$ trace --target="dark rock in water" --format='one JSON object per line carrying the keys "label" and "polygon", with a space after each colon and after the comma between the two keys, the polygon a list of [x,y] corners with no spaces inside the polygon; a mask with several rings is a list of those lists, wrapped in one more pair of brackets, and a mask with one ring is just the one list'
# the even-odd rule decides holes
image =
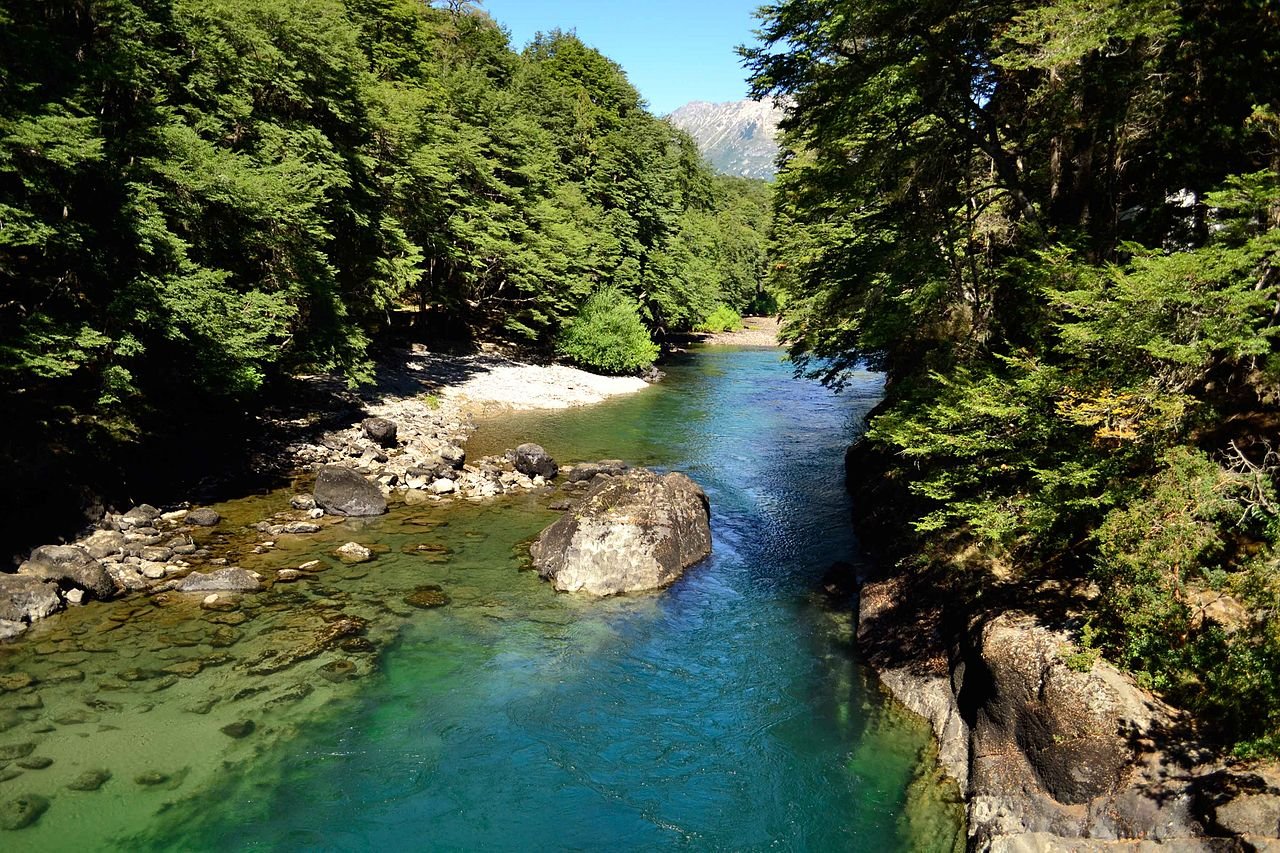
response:
{"label": "dark rock in water", "polygon": [[340,683],[357,675],[357,669],[354,662],[344,659],[340,659],[331,662],[321,667],[320,672],[321,676],[334,683]]}
{"label": "dark rock in water", "polygon": [[227,648],[239,641],[241,635],[235,629],[228,626],[221,626],[212,633],[209,640],[209,644],[216,648]]}
{"label": "dark rock in water", "polygon": [[43,756],[32,756],[20,760],[16,762],[17,766],[30,770],[36,770],[45,769],[53,764],[53,759]]}
{"label": "dark rock in water", "polygon": [[432,584],[418,587],[402,599],[408,604],[421,609],[431,609],[449,604],[451,600],[442,587]]}
{"label": "dark rock in water", "polygon": [[662,475],[643,468],[605,479],[588,490],[578,506],[542,532],[531,548],[534,566],[561,591],[581,591],[600,596],[659,588],[676,580],[684,570],[712,552],[708,500],[702,489],[687,476],[675,472]]}
{"label": "dark rock in water", "polygon": [[242,720],[223,726],[220,731],[232,738],[239,739],[243,738],[253,733],[256,728],[256,724],[252,721],[248,720]]}
{"label": "dark rock in water", "polygon": [[383,447],[396,447],[398,427],[396,423],[387,419],[379,417],[372,417],[364,420],[361,425],[366,437]]}
{"label": "dark rock in water", "polygon": [[221,520],[220,514],[213,510],[208,508],[192,509],[185,517],[185,522],[188,524],[205,527],[209,527],[216,526]]}
{"label": "dark rock in water", "polygon": [[516,470],[530,477],[539,475],[548,480],[554,478],[558,471],[558,466],[552,457],[539,445],[531,443],[524,443],[508,454]]}
{"label": "dark rock in water", "polygon": [[163,784],[169,781],[171,777],[167,774],[157,771],[147,771],[135,777],[135,783],[142,786],[153,786]]}
{"label": "dark rock in water", "polygon": [[23,775],[23,771],[20,769],[8,768],[0,768],[0,783],[10,781]]}
{"label": "dark rock in water", "polygon": [[567,475],[568,482],[572,483],[587,482],[592,480],[599,474],[604,474],[608,476],[618,476],[626,472],[630,466],[620,460],[602,460],[598,462],[587,462],[576,465]]}
{"label": "dark rock in water", "polygon": [[314,496],[316,503],[330,514],[356,517],[383,515],[387,510],[386,500],[378,486],[351,469],[336,465],[326,465],[321,468],[316,481]]}
{"label": "dark rock in water", "polygon": [[34,550],[29,559],[19,568],[19,574],[57,583],[60,587],[78,589],[95,598],[105,600],[112,598],[118,591],[116,584],[104,566],[84,549],[78,546],[53,546],[41,546]]}
{"label": "dark rock in water", "polygon": [[298,702],[310,695],[314,690],[313,686],[305,682],[298,682],[267,702],[265,706],[269,708],[277,706],[294,703]]}
{"label": "dark rock in water", "polygon": [[58,596],[58,589],[38,578],[34,578],[30,575],[11,575],[0,573],[0,619],[17,622],[31,622],[57,612],[63,608],[63,602]]}
{"label": "dark rock in water", "polygon": [[253,574],[244,569],[228,567],[210,573],[192,572],[177,583],[176,590],[183,592],[256,592],[262,590],[262,584]]}
{"label": "dark rock in water", "polygon": [[35,750],[36,744],[32,742],[20,742],[22,743],[0,744],[0,761],[4,761],[18,759],[27,757]]}
{"label": "dark rock in water", "polygon": [[0,803],[0,829],[9,830],[18,830],[29,826],[37,821],[50,805],[50,801],[45,797],[33,794],[25,794]]}
{"label": "dark rock in water", "polygon": [[104,769],[91,769],[83,772],[65,787],[71,790],[85,792],[98,791],[112,776],[111,771]]}
{"label": "dark rock in water", "polygon": [[291,667],[304,660],[312,658],[333,647],[345,638],[360,635],[367,626],[367,621],[356,617],[344,616],[325,626],[311,641],[292,649],[284,650],[269,650],[248,663],[246,668],[250,674],[259,675],[275,673]]}

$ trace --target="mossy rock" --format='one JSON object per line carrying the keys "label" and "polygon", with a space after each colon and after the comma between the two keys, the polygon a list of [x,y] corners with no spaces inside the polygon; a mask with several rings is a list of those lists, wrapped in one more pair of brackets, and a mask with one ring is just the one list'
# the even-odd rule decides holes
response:
{"label": "mossy rock", "polygon": [[9,830],[18,830],[29,826],[37,821],[50,805],[50,801],[44,797],[32,794],[25,794],[0,803],[0,829]]}
{"label": "mossy rock", "polygon": [[412,606],[422,609],[429,609],[443,606],[449,604],[451,600],[440,586],[432,584],[418,587],[403,598],[404,602]]}

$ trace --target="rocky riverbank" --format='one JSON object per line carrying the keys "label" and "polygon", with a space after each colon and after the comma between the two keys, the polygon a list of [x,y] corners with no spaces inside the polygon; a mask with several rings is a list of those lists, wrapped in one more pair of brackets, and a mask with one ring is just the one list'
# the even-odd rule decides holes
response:
{"label": "rocky riverbank", "polygon": [[[285,459],[263,459],[262,469],[287,467],[300,487],[309,488],[319,471],[336,467],[368,485],[378,509],[356,512],[326,504],[321,493],[296,495],[290,503],[253,525],[259,541],[251,547],[257,553],[275,547],[279,538],[312,535],[348,516],[385,513],[387,499],[412,504],[486,500],[506,493],[544,488],[552,472],[513,454],[467,460],[464,444],[474,429],[474,413],[499,409],[566,408],[645,388],[645,380],[626,377],[603,377],[565,366],[523,364],[496,355],[446,356],[414,348],[380,370],[375,385],[353,397],[329,377],[303,379],[343,401],[348,423],[317,431],[315,424],[332,422],[333,412],[297,413],[277,418],[275,427],[292,428],[299,438],[284,445]],[[229,560],[198,535],[221,522],[214,510],[184,505],[162,509],[143,503],[122,513],[106,512],[96,525],[70,542],[36,548],[14,573],[0,573],[0,640],[20,636],[30,624],[69,607],[140,592],[162,592],[172,589],[239,592],[264,580],[228,565]],[[206,579],[187,584],[188,575]],[[212,580],[200,572],[212,570]]]}
{"label": "rocky riverbank", "polygon": [[[939,741],[939,762],[966,795],[970,849],[985,851],[1135,850],[1152,843],[1180,851],[1280,850],[1280,768],[1266,763],[1236,761],[1211,747],[1186,716],[1135,685],[1131,678],[1075,645],[1072,600],[1086,592],[1048,581],[1030,588],[987,584],[980,600],[965,589],[956,572],[910,568],[905,561],[895,570],[868,573],[859,580],[858,639],[861,648],[889,694],[930,722]],[[847,458],[848,481],[856,505],[874,508],[860,517],[865,540],[873,545],[890,537],[897,522],[891,508],[903,499],[874,474],[881,466],[870,447],[855,445]]]}

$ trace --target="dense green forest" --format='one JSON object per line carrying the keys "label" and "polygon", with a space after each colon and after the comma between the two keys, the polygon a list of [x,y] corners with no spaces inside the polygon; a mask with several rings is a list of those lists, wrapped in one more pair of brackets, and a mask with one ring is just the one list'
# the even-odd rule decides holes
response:
{"label": "dense green forest", "polygon": [[762,8],[763,45],[745,51],[756,93],[789,98],[783,171],[778,182],[772,279],[791,296],[787,336],[807,369],[833,382],[859,362],[888,372],[888,398],[871,422],[870,438],[913,497],[915,559],[948,569],[975,597],[1051,579],[1078,583],[1084,655],[1102,653],[1204,720],[1242,754],[1280,751],[1280,497],[1280,360],[1277,356],[1280,278],[1280,5],[1266,0],[1013,0],[977,4],[915,0],[786,0]]}
{"label": "dense green forest", "polygon": [[439,8],[414,0],[6,0],[0,3],[0,401],[10,428],[0,458],[16,463],[52,447],[92,447],[94,454],[220,407],[250,407],[262,386],[299,371],[334,371],[358,383],[371,375],[370,347],[407,316],[431,340],[485,337],[553,351],[590,295],[603,294],[647,336],[689,329],[723,305],[740,312],[759,299],[770,202],[763,183],[712,175],[687,136],[650,114],[619,66],[568,33],[547,33],[517,53],[498,24],[467,2]]}

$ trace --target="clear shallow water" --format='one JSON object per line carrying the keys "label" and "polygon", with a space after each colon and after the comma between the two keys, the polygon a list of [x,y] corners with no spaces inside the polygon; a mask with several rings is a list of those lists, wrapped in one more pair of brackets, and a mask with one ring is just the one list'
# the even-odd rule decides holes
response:
{"label": "clear shallow water", "polygon": [[[714,554],[664,593],[592,601],[556,593],[524,568],[527,541],[555,517],[539,496],[448,508],[404,507],[363,526],[345,525],[241,561],[252,568],[294,565],[353,537],[385,551],[369,566],[330,568],[306,582],[272,590],[229,651],[237,660],[175,685],[191,694],[222,697],[205,716],[177,711],[177,701],[149,699],[156,726],[169,735],[162,754],[147,750],[135,694],[125,692],[120,713],[99,709],[114,726],[42,774],[95,761],[128,766],[95,794],[60,792],[39,826],[21,832],[40,849],[76,849],[325,850],[655,850],[953,850],[959,813],[935,778],[924,727],[884,705],[851,651],[852,619],[826,609],[813,591],[830,562],[855,556],[841,480],[841,453],[880,394],[879,379],[868,373],[839,396],[794,378],[775,350],[711,348],[673,367],[661,385],[590,409],[508,416],[483,424],[467,449],[473,457],[536,440],[563,462],[611,457],[687,472],[706,487],[713,510]],[[377,654],[326,653],[277,675],[253,678],[238,663],[316,629],[306,618],[340,612],[369,618]],[[132,770],[161,759],[193,769],[164,793],[137,794]],[[454,602],[446,608],[417,612],[399,599],[423,582],[442,585]],[[248,522],[275,510],[288,496],[279,494],[223,507]],[[230,745],[216,727],[242,717],[257,721],[256,734]],[[336,685],[321,675],[337,659],[352,659],[357,678]],[[148,638],[145,655],[175,655],[136,619],[126,628]],[[315,687],[301,702],[268,701],[299,682]],[[14,653],[3,664],[39,673],[41,661]],[[71,640],[54,638],[60,656],[83,653]],[[246,684],[264,691],[241,701],[229,698]],[[424,542],[448,552],[413,550]]]}

